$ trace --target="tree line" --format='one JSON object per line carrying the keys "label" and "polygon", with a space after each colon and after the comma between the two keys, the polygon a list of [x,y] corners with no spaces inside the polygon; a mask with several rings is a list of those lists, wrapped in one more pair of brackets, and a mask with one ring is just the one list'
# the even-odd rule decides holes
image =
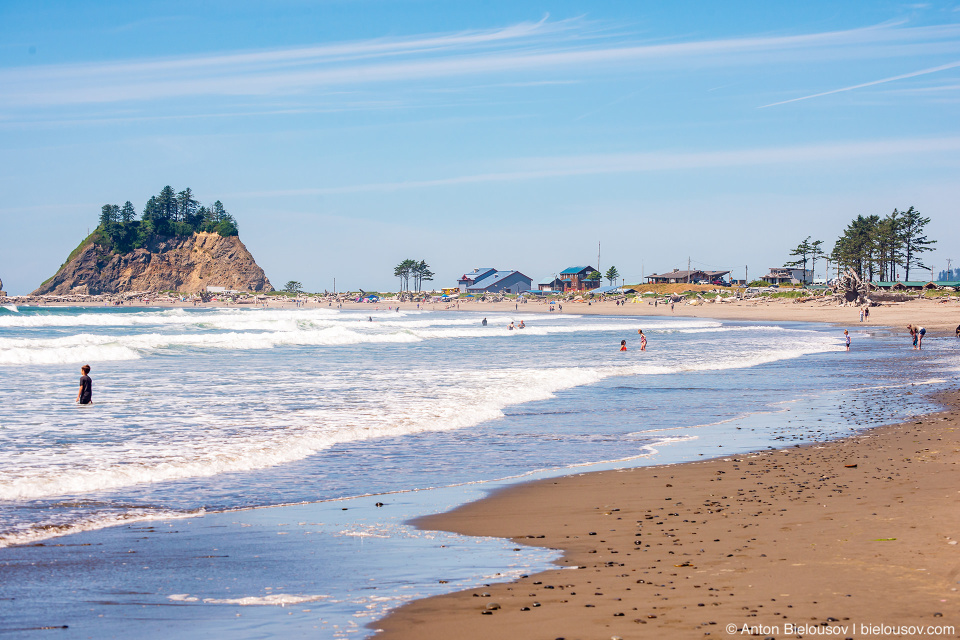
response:
{"label": "tree line", "polygon": [[810,235],[789,254],[799,259],[784,265],[806,269],[807,262],[811,262],[811,271],[815,270],[816,260],[828,258],[841,268],[851,268],[864,280],[897,281],[902,269],[904,281],[909,281],[911,269],[928,270],[922,259],[923,254],[932,250],[936,240],[929,239],[925,230],[930,220],[912,206],[904,211],[894,209],[892,213],[882,217],[878,215],[859,216],[850,222],[829,253],[824,252],[821,240],[811,241]]}
{"label": "tree line", "polygon": [[226,210],[219,199],[207,208],[198,201],[189,187],[177,193],[171,186],[167,185],[155,196],[151,196],[144,207],[138,221],[135,206],[128,200],[122,205],[108,204],[102,205],[98,227],[94,233],[97,241],[114,251],[122,253],[145,246],[158,237],[189,236],[197,232],[211,232],[226,237],[238,235],[237,221]]}
{"label": "tree line", "polygon": [[413,280],[413,291],[420,291],[424,281],[432,281],[435,274],[430,269],[429,265],[423,260],[405,259],[394,268],[394,276],[400,278],[400,291],[411,291],[410,281]]}

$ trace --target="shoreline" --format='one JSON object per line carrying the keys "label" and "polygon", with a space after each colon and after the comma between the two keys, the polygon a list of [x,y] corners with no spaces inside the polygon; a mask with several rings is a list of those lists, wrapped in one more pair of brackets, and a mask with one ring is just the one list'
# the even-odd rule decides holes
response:
{"label": "shoreline", "polygon": [[[526,303],[500,302],[421,303],[386,301],[377,303],[342,302],[342,310],[370,312],[392,311],[398,308],[403,311],[453,311],[483,313],[602,315],[614,317],[681,317],[737,321],[802,322],[830,323],[845,327],[898,329],[906,333],[906,325],[925,326],[930,337],[954,337],[960,322],[960,300],[941,301],[926,299],[914,299],[907,302],[884,303],[871,309],[870,316],[865,322],[859,322],[859,307],[794,302],[788,299],[755,299],[743,301],[694,305],[678,303],[672,311],[668,305],[655,306],[645,303],[627,303],[619,306],[612,301],[596,302],[563,302],[563,311],[550,312],[548,302],[537,300]],[[59,302],[43,304],[38,308],[76,307],[120,309],[258,309],[256,305],[213,302],[197,304],[175,300],[157,300],[149,303],[126,303],[121,306],[105,306],[101,303]],[[294,301],[270,300],[265,309],[271,310],[314,309],[334,309],[334,303],[309,300],[298,307]]]}
{"label": "shoreline", "polygon": [[838,637],[860,638],[879,635],[871,626],[954,626],[938,637],[960,637],[960,476],[960,390],[938,396],[947,409],[895,425],[873,427],[839,440],[678,464],[578,474],[514,485],[446,513],[421,518],[411,523],[422,529],[510,539],[513,543],[559,549],[563,554],[555,569],[519,579],[420,600],[401,606],[373,625],[388,640],[451,638],[618,638],[764,635],[770,637],[834,634]]}

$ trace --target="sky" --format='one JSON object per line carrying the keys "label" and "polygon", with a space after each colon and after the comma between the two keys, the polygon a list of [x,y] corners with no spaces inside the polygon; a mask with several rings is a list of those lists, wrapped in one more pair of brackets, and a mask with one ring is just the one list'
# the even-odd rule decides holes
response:
{"label": "sky", "polygon": [[829,249],[853,217],[915,207],[931,219],[928,235],[939,242],[925,260],[939,272],[953,257],[960,268],[960,2],[761,2],[513,0],[340,0],[72,2],[6,0],[0,6],[0,277],[8,294],[27,294],[50,276],[97,222],[101,205],[131,201],[139,209],[166,185],[190,188],[205,205],[219,199],[238,221],[241,238],[277,289],[295,279],[311,290],[396,290],[393,267],[405,258],[427,260],[436,275],[432,287],[454,286],[458,277],[478,266],[520,270],[536,281],[576,264],[601,268],[615,266],[629,284],[675,267],[730,270],[735,278],[762,276],[809,235]]}

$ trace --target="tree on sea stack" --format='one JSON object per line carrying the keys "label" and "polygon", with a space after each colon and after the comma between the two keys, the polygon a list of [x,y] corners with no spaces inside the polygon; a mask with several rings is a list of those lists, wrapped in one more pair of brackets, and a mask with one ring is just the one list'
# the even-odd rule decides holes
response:
{"label": "tree on sea stack", "polygon": [[621,275],[615,266],[611,266],[606,272],[605,277],[608,281],[611,286],[615,284],[616,279]]}
{"label": "tree on sea stack", "polygon": [[284,286],[284,291],[290,293],[294,294],[298,294],[302,289],[302,284],[299,282],[290,280]]}

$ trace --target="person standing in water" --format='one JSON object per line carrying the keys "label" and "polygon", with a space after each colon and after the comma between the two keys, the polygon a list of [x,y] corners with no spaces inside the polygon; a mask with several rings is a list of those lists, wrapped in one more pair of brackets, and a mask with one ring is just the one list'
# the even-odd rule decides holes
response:
{"label": "person standing in water", "polygon": [[918,334],[916,329],[912,325],[908,323],[907,328],[912,339],[913,345],[913,349],[916,350],[918,343]]}
{"label": "person standing in water", "polygon": [[88,374],[90,373],[91,367],[85,364],[81,368],[82,375],[80,379],[80,383],[76,402],[80,404],[92,404],[92,380]]}
{"label": "person standing in water", "polygon": [[917,345],[918,350],[922,350],[922,341],[925,335],[926,331],[925,327],[918,327],[916,331],[917,331],[918,340]]}
{"label": "person standing in water", "polygon": [[848,330],[844,331],[846,346],[846,351],[850,351],[851,339]]}
{"label": "person standing in water", "polygon": [[488,323],[486,318],[484,318],[481,323],[483,327],[487,326]]}
{"label": "person standing in water", "polygon": [[621,340],[621,344],[620,351],[627,351],[626,342],[625,338],[624,340]]}
{"label": "person standing in water", "polygon": [[641,351],[645,351],[647,342],[647,339],[642,330],[643,329],[638,329],[638,333],[640,336],[640,349]]}

